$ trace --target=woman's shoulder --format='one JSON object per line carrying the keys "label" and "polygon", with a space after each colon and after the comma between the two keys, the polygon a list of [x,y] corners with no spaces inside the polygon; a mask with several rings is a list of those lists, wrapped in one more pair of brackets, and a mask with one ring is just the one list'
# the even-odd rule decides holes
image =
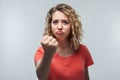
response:
{"label": "woman's shoulder", "polygon": [[82,52],[80,51],[84,52],[88,51],[88,49],[87,45],[83,44],[80,44],[78,50],[78,51]]}
{"label": "woman's shoulder", "polygon": [[44,47],[40,46],[39,45],[38,50],[43,50],[43,48]]}
{"label": "woman's shoulder", "polygon": [[44,51],[42,46],[39,46],[37,50],[37,52],[42,52],[43,54]]}
{"label": "woman's shoulder", "polygon": [[34,58],[35,63],[36,62],[43,57],[44,51],[42,47],[38,47],[37,51],[35,53]]}
{"label": "woman's shoulder", "polygon": [[79,49],[83,48],[87,48],[87,46],[86,45],[81,43],[79,46]]}

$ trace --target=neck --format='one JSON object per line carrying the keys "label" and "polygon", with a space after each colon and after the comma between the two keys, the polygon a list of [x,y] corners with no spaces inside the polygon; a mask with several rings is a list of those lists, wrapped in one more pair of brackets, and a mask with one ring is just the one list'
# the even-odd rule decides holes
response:
{"label": "neck", "polygon": [[61,49],[71,48],[70,47],[69,41],[61,40],[63,41],[58,41],[58,47]]}
{"label": "neck", "polygon": [[64,56],[70,56],[72,53],[73,55],[74,49],[73,47],[70,47],[70,45],[69,41],[65,41],[61,40],[63,41],[58,41],[58,47],[57,51],[59,55]]}

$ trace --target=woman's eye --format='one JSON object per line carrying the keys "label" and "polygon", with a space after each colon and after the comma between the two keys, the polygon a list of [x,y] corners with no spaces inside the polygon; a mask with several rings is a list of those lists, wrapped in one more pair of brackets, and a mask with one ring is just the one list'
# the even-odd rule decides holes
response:
{"label": "woman's eye", "polygon": [[69,24],[69,21],[63,20],[63,22],[65,25]]}
{"label": "woman's eye", "polygon": [[53,24],[57,24],[59,22],[57,20],[52,22]]}

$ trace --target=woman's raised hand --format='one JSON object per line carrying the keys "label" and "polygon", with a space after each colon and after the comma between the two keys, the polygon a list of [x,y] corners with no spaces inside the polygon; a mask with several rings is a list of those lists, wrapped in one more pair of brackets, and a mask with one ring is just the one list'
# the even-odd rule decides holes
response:
{"label": "woman's raised hand", "polygon": [[56,51],[58,44],[58,43],[55,38],[51,37],[53,36],[46,35],[42,38],[41,43],[41,44],[43,47],[45,55],[53,55]]}

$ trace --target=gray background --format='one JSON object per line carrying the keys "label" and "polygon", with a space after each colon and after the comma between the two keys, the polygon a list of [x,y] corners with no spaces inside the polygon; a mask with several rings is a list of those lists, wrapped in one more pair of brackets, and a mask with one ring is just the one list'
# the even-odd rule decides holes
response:
{"label": "gray background", "polygon": [[40,44],[40,40],[42,36],[46,14],[50,8],[58,3],[66,3],[72,6],[77,12],[81,17],[82,22],[83,24],[84,34],[83,43],[88,46],[89,49],[94,60],[95,64],[89,68],[91,80],[120,80],[120,50],[120,0],[55,0],[4,0],[0,0],[0,80],[37,80],[35,71],[34,62],[34,54],[36,50]]}

